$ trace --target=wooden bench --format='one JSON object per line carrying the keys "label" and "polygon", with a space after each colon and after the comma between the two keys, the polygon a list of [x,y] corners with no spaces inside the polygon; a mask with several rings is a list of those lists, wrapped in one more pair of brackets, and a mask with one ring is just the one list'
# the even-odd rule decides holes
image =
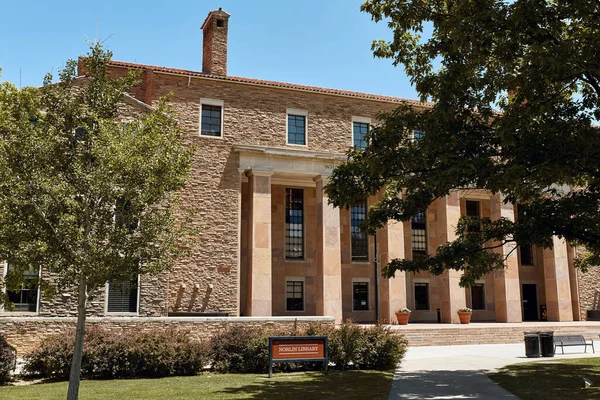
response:
{"label": "wooden bench", "polygon": [[554,340],[555,352],[557,347],[561,347],[562,353],[564,355],[564,346],[585,346],[584,352],[587,353],[587,346],[590,346],[595,354],[594,344],[593,346],[593,339],[588,343],[585,339],[583,335],[566,335],[562,336],[554,336]]}

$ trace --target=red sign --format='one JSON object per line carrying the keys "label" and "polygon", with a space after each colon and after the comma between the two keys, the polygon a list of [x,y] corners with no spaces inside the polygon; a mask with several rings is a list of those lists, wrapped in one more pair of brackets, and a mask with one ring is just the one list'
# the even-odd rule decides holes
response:
{"label": "red sign", "polygon": [[283,339],[279,339],[273,340],[273,348],[272,358],[275,360],[290,359],[306,359],[325,358],[325,340],[316,338],[311,340]]}

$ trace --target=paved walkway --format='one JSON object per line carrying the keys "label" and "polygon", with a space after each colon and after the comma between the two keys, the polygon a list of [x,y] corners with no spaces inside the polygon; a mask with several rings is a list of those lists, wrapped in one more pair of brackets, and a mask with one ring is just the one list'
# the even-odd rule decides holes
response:
{"label": "paved walkway", "polygon": [[[543,361],[554,360],[547,358],[539,358],[529,359],[524,356],[524,344],[498,344],[451,346],[414,347],[409,348],[400,368],[396,372],[388,400],[407,399],[484,399],[488,400],[505,399],[516,399],[518,398],[495,384],[485,375],[484,371],[496,369],[511,364],[533,361]],[[557,354],[553,359],[596,357],[600,354],[581,353],[578,346],[565,350],[571,354]]]}

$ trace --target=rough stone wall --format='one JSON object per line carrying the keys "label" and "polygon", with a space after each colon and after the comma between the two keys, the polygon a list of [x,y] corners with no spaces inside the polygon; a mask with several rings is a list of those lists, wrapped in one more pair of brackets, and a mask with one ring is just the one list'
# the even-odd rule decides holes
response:
{"label": "rough stone wall", "polygon": [[[98,326],[119,333],[129,330],[134,330],[138,331],[175,329],[187,332],[192,339],[197,340],[205,339],[226,328],[240,324],[249,327],[260,327],[264,329],[291,329],[296,328],[302,330],[312,325],[334,327],[334,319],[329,317],[303,318],[267,318],[263,319],[250,317],[232,318],[142,318],[118,317],[108,317],[104,318],[88,318],[87,327]],[[0,335],[4,336],[9,343],[17,348],[18,355],[22,356],[32,350],[47,337],[64,332],[67,328],[74,328],[76,324],[76,318],[42,318],[38,317],[26,318],[15,317],[5,321],[0,326]]]}
{"label": "rough stone wall", "polygon": [[[577,273],[579,288],[580,312],[581,320],[587,320],[587,311],[596,309],[600,310],[600,293],[597,293],[597,290],[600,290],[600,266],[593,266],[589,268],[587,274],[578,269]],[[584,251],[582,248],[575,248],[575,252],[576,256],[581,256]]]}

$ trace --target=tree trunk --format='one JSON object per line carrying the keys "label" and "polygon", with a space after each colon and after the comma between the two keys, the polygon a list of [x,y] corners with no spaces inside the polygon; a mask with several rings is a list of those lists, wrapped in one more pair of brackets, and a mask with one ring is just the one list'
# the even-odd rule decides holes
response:
{"label": "tree trunk", "polygon": [[81,367],[83,350],[83,345],[86,315],[86,305],[87,297],[86,278],[82,273],[79,284],[78,307],[77,306],[78,313],[76,334],[73,355],[67,396],[67,400],[77,400],[79,391]]}

